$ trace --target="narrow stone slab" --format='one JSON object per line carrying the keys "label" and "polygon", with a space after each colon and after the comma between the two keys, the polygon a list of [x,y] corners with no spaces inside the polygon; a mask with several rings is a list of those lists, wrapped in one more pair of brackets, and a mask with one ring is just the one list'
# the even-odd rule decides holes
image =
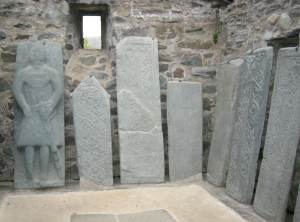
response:
{"label": "narrow stone slab", "polygon": [[150,38],[142,37],[127,37],[120,42],[117,46],[117,84],[118,112],[120,147],[121,183],[152,183],[164,181],[164,154],[161,121],[160,93],[158,63],[158,54],[157,41]]}
{"label": "narrow stone slab", "polygon": [[256,212],[268,220],[276,222],[284,221],[286,214],[286,210],[293,172],[298,143],[300,139],[300,52],[294,48],[286,48],[280,50],[278,56],[277,68],[270,112],[262,163],[261,165],[254,203],[254,208]]}
{"label": "narrow stone slab", "polygon": [[154,211],[149,211],[133,214],[128,214],[120,215],[118,216],[119,220],[119,222],[176,222],[176,220],[165,210],[152,210]]}
{"label": "narrow stone slab", "polygon": [[207,180],[216,186],[225,186],[227,173],[229,164],[230,153],[231,149],[233,128],[233,122],[234,112],[236,104],[238,83],[239,79],[240,72],[243,61],[242,59],[237,59],[221,65],[218,69],[217,82],[218,82],[217,89],[217,98],[216,107],[215,122],[213,134],[212,141],[209,153],[208,165]]}
{"label": "narrow stone slab", "polygon": [[297,199],[294,215],[294,220],[292,221],[296,222],[299,222],[300,220],[300,186],[299,186]]}
{"label": "narrow stone slab", "polygon": [[169,146],[168,150],[169,154],[169,170],[170,180],[173,181],[184,179],[197,174],[201,173],[202,169],[202,90],[201,83],[185,82],[177,82],[168,82],[167,99],[168,136]]}
{"label": "narrow stone slab", "polygon": [[75,90],[73,94],[73,102],[75,134],[78,162],[79,172],[81,180],[88,180],[97,184],[104,185],[113,185],[112,164],[112,152],[111,129],[110,106],[110,96],[100,84],[94,76],[82,82]]}
{"label": "narrow stone slab", "polygon": [[241,68],[239,87],[237,94],[237,103],[236,112],[234,116],[234,129],[232,141],[232,148],[227,180],[226,183],[226,193],[238,201],[250,205],[254,190],[258,156],[259,154],[264,124],[268,92],[272,66],[273,50],[271,47],[259,49],[249,53],[244,57],[244,62]]}
{"label": "narrow stone slab", "polygon": [[28,42],[19,44],[17,49],[16,70],[13,86],[13,91],[15,96],[16,102],[14,113],[14,132],[15,144],[13,151],[15,162],[15,166],[14,179],[16,188],[29,188],[52,187],[63,186],[65,179],[65,166],[64,162],[65,158],[64,137],[64,111],[63,94],[64,90],[62,49],[59,43],[36,41],[38,42]]}
{"label": "narrow stone slab", "polygon": [[119,222],[116,218],[116,216],[109,214],[83,214],[81,215],[77,214],[73,214],[71,217],[71,222]]}

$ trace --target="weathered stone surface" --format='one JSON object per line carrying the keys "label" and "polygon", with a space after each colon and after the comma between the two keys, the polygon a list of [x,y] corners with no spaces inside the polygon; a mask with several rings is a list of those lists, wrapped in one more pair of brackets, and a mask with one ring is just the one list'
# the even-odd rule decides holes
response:
{"label": "weathered stone surface", "polygon": [[32,188],[62,186],[64,185],[64,176],[65,172],[64,159],[65,154],[64,147],[64,118],[63,95],[63,77],[62,50],[59,43],[39,42],[33,42],[23,43],[18,46],[17,53],[16,73],[13,88],[17,104],[15,110],[15,144],[13,150],[15,161],[15,188]]}
{"label": "weathered stone surface", "polygon": [[202,90],[201,83],[185,82],[177,82],[173,81],[168,83],[167,94],[167,108],[168,130],[168,137],[169,145],[168,149],[169,157],[169,170],[170,180],[173,181],[184,179],[202,172]]}
{"label": "weathered stone surface", "polygon": [[252,198],[255,182],[255,178],[257,166],[257,162],[260,148],[265,116],[269,85],[272,66],[273,50],[271,47],[267,47],[250,52],[245,56],[240,75],[239,88],[237,94],[237,104],[234,119],[234,130],[233,135],[230,161],[226,186],[226,190],[227,194],[242,203],[250,203]]}
{"label": "weathered stone surface", "polygon": [[300,137],[300,72],[300,52],[294,48],[286,48],[279,51],[277,66],[277,70],[273,92],[265,144],[262,163],[261,165],[254,203],[254,210],[268,220],[276,222],[284,221],[293,171],[297,147]]}
{"label": "weathered stone surface", "polygon": [[237,60],[233,60],[226,64],[222,64],[218,69],[217,82],[218,82],[217,89],[217,98],[214,131],[211,144],[208,163],[208,167],[207,178],[209,182],[217,186],[224,186],[226,182],[226,177],[228,169],[230,153],[232,141],[233,124],[233,120],[237,94],[238,83],[241,67],[243,62],[242,58]]}
{"label": "weathered stone surface", "polygon": [[294,214],[294,218],[293,222],[299,222],[300,220],[300,187],[299,185],[298,194],[297,201]]}
{"label": "weathered stone surface", "polygon": [[140,37],[129,37],[122,40],[117,46],[117,87],[119,124],[121,179],[121,183],[139,183],[164,182],[164,155],[161,122],[160,92],[158,66],[158,55],[157,42],[150,38]]}
{"label": "weathered stone surface", "polygon": [[129,214],[119,215],[119,222],[176,222],[176,220],[165,210],[152,210],[154,211],[150,211],[133,214]]}
{"label": "weathered stone surface", "polygon": [[112,152],[111,129],[110,106],[110,96],[100,84],[95,77],[91,77],[80,84],[75,90],[73,94],[73,111],[77,152],[80,180],[88,180],[95,183],[103,185],[113,185],[112,164]]}

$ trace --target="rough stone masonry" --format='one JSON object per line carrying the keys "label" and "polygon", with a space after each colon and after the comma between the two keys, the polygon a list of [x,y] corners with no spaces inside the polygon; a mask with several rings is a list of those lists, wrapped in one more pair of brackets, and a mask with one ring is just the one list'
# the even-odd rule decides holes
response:
{"label": "rough stone masonry", "polygon": [[158,52],[157,41],[146,37],[127,37],[120,42],[117,46],[117,88],[118,108],[120,155],[121,177],[121,183],[152,183],[164,181],[164,155],[163,140],[161,120],[160,91],[159,84],[158,61]]}

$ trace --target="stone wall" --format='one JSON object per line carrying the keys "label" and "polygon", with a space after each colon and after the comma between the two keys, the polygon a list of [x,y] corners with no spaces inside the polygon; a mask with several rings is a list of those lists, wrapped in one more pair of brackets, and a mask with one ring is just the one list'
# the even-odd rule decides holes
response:
{"label": "stone wall", "polygon": [[[12,124],[13,114],[12,110],[13,100],[10,88],[13,78],[17,44],[22,41],[33,40],[44,40],[58,41],[63,45],[65,70],[65,103],[66,159],[67,179],[77,179],[78,175],[76,163],[76,151],[75,147],[71,97],[71,93],[81,81],[89,76],[95,76],[111,95],[112,128],[114,157],[114,174],[117,178],[119,173],[118,162],[118,143],[115,68],[115,46],[124,37],[133,35],[138,36],[146,36],[157,38],[159,43],[159,60],[161,95],[163,122],[163,128],[165,139],[165,146],[167,150],[166,99],[166,84],[168,80],[175,79],[198,81],[203,82],[204,108],[204,147],[207,152],[212,132],[212,123],[216,89],[215,82],[215,70],[214,65],[218,63],[220,55],[219,51],[220,43],[215,35],[218,22],[218,11],[212,7],[221,6],[218,1],[190,0],[183,1],[177,0],[88,0],[75,1],[55,0],[1,0],[0,6],[0,91],[0,181],[12,180],[13,170],[13,161],[11,152],[13,129]],[[80,49],[77,16],[69,4],[70,2],[76,4],[80,3],[97,4],[109,4],[107,46],[105,50],[97,51]]]}

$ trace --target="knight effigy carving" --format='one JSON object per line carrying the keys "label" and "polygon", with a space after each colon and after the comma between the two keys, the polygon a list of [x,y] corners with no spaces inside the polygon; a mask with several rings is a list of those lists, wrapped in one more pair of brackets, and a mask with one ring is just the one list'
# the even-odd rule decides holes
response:
{"label": "knight effigy carving", "polygon": [[15,116],[15,146],[14,151],[16,164],[15,171],[15,184],[17,188],[33,188],[59,186],[64,185],[64,156],[63,123],[63,93],[64,89],[63,80],[61,47],[57,43],[36,42],[22,44],[18,47],[17,56],[17,68],[14,80],[13,89],[16,101]]}

